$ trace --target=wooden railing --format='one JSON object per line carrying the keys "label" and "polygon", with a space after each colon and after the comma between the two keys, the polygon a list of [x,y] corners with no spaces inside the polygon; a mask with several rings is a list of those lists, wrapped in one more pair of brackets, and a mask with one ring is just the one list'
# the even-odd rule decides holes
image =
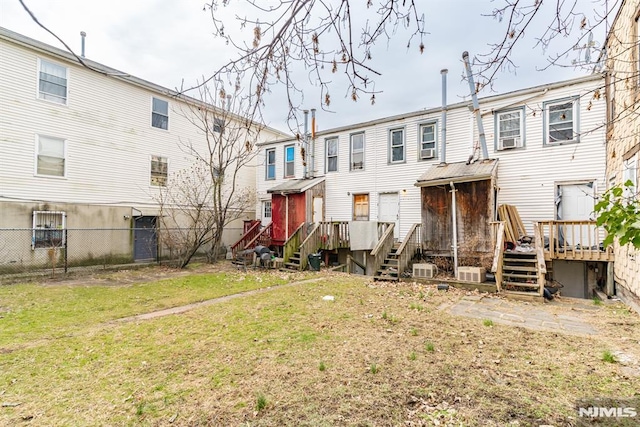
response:
{"label": "wooden railing", "polygon": [[353,270],[353,264],[354,264],[361,268],[364,272],[365,275],[366,273],[366,266],[363,264],[354,259],[351,255],[347,255],[347,260],[346,269],[347,273],[352,274]]}
{"label": "wooden railing", "polygon": [[234,260],[235,259],[237,252],[241,251],[248,247],[251,247],[247,244],[252,241],[259,232],[261,223],[260,221],[256,221],[240,238],[236,243],[231,246],[231,249]]}
{"label": "wooden railing", "polygon": [[255,235],[253,239],[247,243],[246,247],[252,248],[258,245],[269,246],[271,245],[272,232],[273,228],[273,223],[269,223],[267,226],[262,229],[259,233]]}
{"label": "wooden railing", "polygon": [[548,247],[543,243],[545,259],[583,260],[600,261],[614,261],[613,249],[610,247],[604,248],[603,243],[605,233],[603,229],[597,226],[595,221],[585,220],[555,220],[553,221],[539,221],[536,226],[543,242],[545,237],[548,238]]}
{"label": "wooden railing", "polygon": [[396,254],[398,261],[398,271],[399,277],[409,264],[418,250],[422,248],[421,228],[421,224],[413,224],[402,243],[396,252]]}
{"label": "wooden railing", "polygon": [[319,248],[327,249],[329,250],[343,248],[350,248],[350,239],[348,222],[344,221],[338,222],[322,222],[318,223],[320,226],[319,232],[320,238],[320,244]]}
{"label": "wooden railing", "polygon": [[534,223],[534,239],[536,255],[537,266],[537,281],[539,288],[539,293],[542,297],[544,293],[544,287],[546,283],[546,262],[544,256],[544,241],[540,229],[536,223]]}
{"label": "wooden railing", "polygon": [[497,291],[501,292],[503,266],[504,244],[505,235],[504,228],[504,222],[500,221],[491,223],[491,234],[494,251],[493,261],[491,269],[495,276]]}
{"label": "wooden railing", "polygon": [[311,231],[308,236],[304,240],[299,247],[300,257],[300,270],[306,269],[308,262],[308,255],[317,251],[321,246],[321,223],[316,223]]}
{"label": "wooden railing", "polygon": [[283,248],[283,259],[285,263],[288,262],[291,257],[294,253],[298,251],[300,244],[303,239],[303,235],[305,227],[304,221],[285,242]]}
{"label": "wooden railing", "polygon": [[375,275],[376,271],[380,268],[394,244],[394,231],[395,223],[379,223],[379,231],[384,230],[378,242],[370,254],[372,259],[371,268],[368,273]]}

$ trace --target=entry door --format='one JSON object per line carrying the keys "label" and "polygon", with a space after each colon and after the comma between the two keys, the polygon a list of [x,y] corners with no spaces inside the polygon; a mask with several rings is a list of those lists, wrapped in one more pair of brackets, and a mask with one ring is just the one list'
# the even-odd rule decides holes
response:
{"label": "entry door", "polygon": [[398,240],[399,234],[399,200],[398,193],[379,193],[379,207],[378,220],[381,222],[395,222],[394,233],[394,238]]}
{"label": "entry door", "polygon": [[314,223],[322,222],[323,220],[323,198],[321,197],[314,197],[313,200],[313,217],[312,219]]}
{"label": "entry door", "polygon": [[[558,207],[557,215],[559,220],[591,220],[594,209],[594,205],[595,201],[593,183],[586,184],[577,184],[559,185],[560,203]],[[571,227],[566,228],[563,237],[568,245],[574,246],[580,243],[580,232],[586,245],[588,241],[589,226],[579,227],[575,226],[572,233]],[[594,235],[590,240],[594,242]]]}
{"label": "entry door", "polygon": [[156,222],[156,216],[143,216],[135,219],[134,240],[134,261],[155,261],[157,258],[157,245]]}

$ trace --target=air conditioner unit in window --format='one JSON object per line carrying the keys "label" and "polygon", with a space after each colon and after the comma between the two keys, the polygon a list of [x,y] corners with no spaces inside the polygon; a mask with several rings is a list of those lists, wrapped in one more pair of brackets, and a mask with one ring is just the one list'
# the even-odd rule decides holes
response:
{"label": "air conditioner unit in window", "polygon": [[501,139],[502,149],[506,149],[515,148],[519,146],[520,142],[520,138],[519,137],[516,137],[512,138],[507,138]]}
{"label": "air conditioner unit in window", "polygon": [[433,148],[429,148],[431,149],[422,149],[420,152],[421,159],[435,158],[435,149]]}
{"label": "air conditioner unit in window", "polygon": [[486,280],[486,276],[484,268],[479,267],[459,266],[458,269],[458,275],[457,279],[460,281],[472,282],[477,283],[481,283]]}
{"label": "air conditioner unit in window", "polygon": [[426,264],[413,264],[413,278],[424,278],[429,279],[434,278],[437,273],[437,266],[433,264],[424,263]]}

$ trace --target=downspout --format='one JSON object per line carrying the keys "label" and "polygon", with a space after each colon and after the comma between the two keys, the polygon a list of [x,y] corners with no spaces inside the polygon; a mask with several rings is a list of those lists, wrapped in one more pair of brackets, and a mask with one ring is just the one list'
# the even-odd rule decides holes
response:
{"label": "downspout", "polygon": [[480,143],[482,151],[482,159],[485,160],[489,158],[487,148],[485,134],[481,116],[480,113],[480,109],[475,88],[475,85],[469,61],[469,55],[467,51],[464,51],[462,57],[464,62],[471,94],[473,105],[473,111],[477,121],[477,127],[478,127]]}
{"label": "downspout", "polygon": [[458,276],[458,252],[457,229],[457,221],[456,219],[457,215],[456,194],[457,190],[456,190],[453,182],[451,180],[450,184],[452,196],[452,235],[453,241],[452,245],[454,261],[454,274],[457,279]]}
{"label": "downspout", "polygon": [[316,109],[312,107],[311,112],[311,146],[310,159],[311,159],[310,166],[310,177],[314,179],[316,170],[315,165],[315,140],[316,124],[315,115]]}
{"label": "downspout", "polygon": [[308,177],[307,164],[306,160],[308,155],[307,150],[308,152],[308,110],[303,110],[304,116],[304,131],[302,144],[302,148],[301,152],[303,153],[301,157],[302,157],[303,167],[303,179],[306,179]]}
{"label": "downspout", "polygon": [[442,102],[441,125],[441,140],[441,165],[446,165],[446,132],[447,92],[447,77],[448,69],[441,69],[442,81]]}

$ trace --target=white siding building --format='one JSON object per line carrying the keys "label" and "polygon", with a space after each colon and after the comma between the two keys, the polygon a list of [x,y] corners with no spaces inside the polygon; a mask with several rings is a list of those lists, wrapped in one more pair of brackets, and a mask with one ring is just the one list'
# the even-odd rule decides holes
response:
{"label": "white siding building", "polygon": [[[308,148],[296,140],[269,141],[262,144],[258,162],[264,170],[258,171],[257,191],[261,201],[260,210],[270,209],[271,188],[281,188],[288,180],[305,178],[302,152],[306,154],[308,178],[324,177],[324,199],[323,220],[328,221],[396,221],[396,238],[401,241],[414,224],[423,223],[423,239],[426,225],[450,235],[446,224],[441,227],[425,217],[426,200],[421,177],[440,173],[434,167],[443,162],[463,168],[466,161],[480,162],[479,135],[470,100],[446,106],[446,160],[442,148],[442,108],[438,107],[318,132]],[[605,187],[605,166],[606,162],[604,76],[595,74],[584,77],[482,98],[479,103],[490,159],[494,159],[492,189],[480,203],[492,203],[486,223],[496,219],[497,206],[504,204],[515,205],[529,235],[533,236],[534,221],[594,219],[592,214],[595,198]],[[464,226],[466,216],[474,213],[461,211],[458,220]]]}
{"label": "white siding building", "polygon": [[[72,54],[4,29],[0,28],[0,228],[28,228],[49,227],[118,229],[147,224],[159,213],[158,193],[171,174],[192,165],[193,159],[185,151],[184,146],[205,147],[205,136],[189,121],[190,105],[197,101],[187,97],[177,97],[175,92],[86,59],[84,67]],[[256,188],[255,166],[251,165],[242,171],[238,184],[242,188]],[[241,234],[242,222],[232,224],[224,242],[231,243]],[[264,127],[257,141],[282,137],[286,134]],[[131,242],[127,237],[116,251],[131,252]],[[38,236],[34,231],[33,242],[26,242],[26,249],[36,251]],[[22,253],[15,262],[23,262],[31,256]],[[17,242],[11,242],[12,247],[22,246]],[[247,212],[247,218],[254,216],[254,212]]]}

